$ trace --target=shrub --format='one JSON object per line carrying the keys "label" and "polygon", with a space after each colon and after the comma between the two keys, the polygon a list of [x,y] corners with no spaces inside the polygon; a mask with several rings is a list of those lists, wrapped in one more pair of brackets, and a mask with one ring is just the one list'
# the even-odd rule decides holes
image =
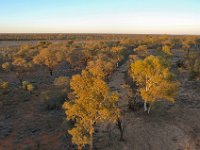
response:
{"label": "shrub", "polygon": [[30,83],[27,81],[23,81],[22,84],[22,88],[25,90],[27,90],[27,85]]}
{"label": "shrub", "polygon": [[27,81],[23,81],[22,84],[22,88],[27,91],[32,92],[34,90],[34,86],[30,83]]}
{"label": "shrub", "polygon": [[62,77],[59,77],[54,80],[54,84],[55,86],[64,87],[68,87],[69,85],[69,78],[64,76],[60,76]]}
{"label": "shrub", "polygon": [[147,46],[145,45],[141,45],[136,48],[135,47],[135,51],[147,51]]}
{"label": "shrub", "polygon": [[32,84],[28,84],[26,88],[28,90],[26,91],[32,92],[34,90],[34,86]]}
{"label": "shrub", "polygon": [[198,78],[199,74],[199,73],[193,70],[191,70],[189,76],[189,80],[196,80]]}
{"label": "shrub", "polygon": [[10,68],[10,63],[8,62],[6,62],[2,64],[2,68],[5,70],[9,70]]}
{"label": "shrub", "polygon": [[52,110],[59,109],[63,106],[62,105],[67,97],[67,95],[66,91],[62,90],[63,91],[58,90],[60,91],[56,90],[52,91],[53,90],[48,90],[41,93],[41,96],[40,96],[44,103],[45,107],[48,110]]}
{"label": "shrub", "polygon": [[5,89],[7,89],[9,87],[9,83],[4,81],[0,83],[0,88]]}

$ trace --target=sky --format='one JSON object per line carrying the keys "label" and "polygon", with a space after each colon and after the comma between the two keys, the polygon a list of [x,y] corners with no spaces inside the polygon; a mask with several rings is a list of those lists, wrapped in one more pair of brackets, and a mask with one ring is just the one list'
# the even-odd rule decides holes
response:
{"label": "sky", "polygon": [[191,34],[200,35],[200,0],[0,0],[0,33],[116,33],[139,34]]}

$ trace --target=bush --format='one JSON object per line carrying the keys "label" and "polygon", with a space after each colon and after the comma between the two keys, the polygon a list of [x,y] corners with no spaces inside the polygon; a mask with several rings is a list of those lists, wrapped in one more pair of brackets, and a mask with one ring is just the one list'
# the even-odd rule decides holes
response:
{"label": "bush", "polygon": [[147,51],[147,46],[145,45],[141,45],[136,48],[135,47],[135,51]]}
{"label": "bush", "polygon": [[9,87],[9,83],[4,81],[0,83],[0,88],[3,89],[7,89]]}
{"label": "bush", "polygon": [[27,89],[27,85],[30,83],[27,81],[23,81],[22,83],[22,87],[25,91]]}
{"label": "bush", "polygon": [[190,71],[189,80],[194,80],[198,78],[199,74],[199,73],[193,70]]}
{"label": "bush", "polygon": [[41,93],[41,96],[40,96],[44,103],[46,109],[49,110],[61,109],[62,105],[67,97],[67,94],[65,90],[53,90],[53,93],[52,90],[48,90]]}
{"label": "bush", "polygon": [[10,63],[8,62],[6,62],[2,64],[2,68],[5,70],[9,70],[10,68]]}
{"label": "bush", "polygon": [[22,88],[27,91],[32,92],[34,90],[34,86],[30,83],[27,81],[23,81],[22,84]]}
{"label": "bush", "polygon": [[54,80],[54,84],[55,86],[64,87],[68,87],[69,85],[69,78],[64,76],[60,76],[62,77],[59,77]]}
{"label": "bush", "polygon": [[192,80],[198,80],[200,77],[200,64],[199,55],[197,54],[193,55],[195,56],[190,56],[190,58],[188,60],[188,64],[190,72],[190,76],[189,79]]}
{"label": "bush", "polygon": [[27,91],[32,92],[34,90],[34,86],[32,84],[28,84],[26,88],[27,88]]}

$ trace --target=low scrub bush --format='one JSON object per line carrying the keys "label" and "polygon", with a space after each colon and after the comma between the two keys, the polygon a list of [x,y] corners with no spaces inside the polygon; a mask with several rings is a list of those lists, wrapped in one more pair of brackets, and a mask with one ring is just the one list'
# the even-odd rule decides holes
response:
{"label": "low scrub bush", "polygon": [[67,97],[67,92],[64,90],[57,90],[51,91],[53,90],[48,90],[41,93],[41,98],[43,101],[46,109],[49,110],[61,109],[62,105]]}

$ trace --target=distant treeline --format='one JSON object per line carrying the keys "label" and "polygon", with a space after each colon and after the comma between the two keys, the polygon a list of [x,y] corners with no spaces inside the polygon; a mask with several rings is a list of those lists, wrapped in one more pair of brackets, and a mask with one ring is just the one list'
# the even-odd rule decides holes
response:
{"label": "distant treeline", "polygon": [[[100,39],[108,40],[112,39],[113,40],[118,40],[126,38],[133,38],[140,39],[148,37],[153,37],[166,36],[164,35],[156,35],[132,34],[60,34],[56,33],[58,34],[0,34],[0,41],[22,41],[39,40],[102,40]],[[184,36],[179,35],[175,35],[171,37],[186,37],[183,35]],[[200,36],[198,36],[199,37],[200,39]]]}
{"label": "distant treeline", "polygon": [[21,41],[38,40],[94,40],[107,39],[105,38],[112,39],[120,39],[124,37],[134,36],[132,35],[125,35],[107,34],[0,34],[0,41]]}

